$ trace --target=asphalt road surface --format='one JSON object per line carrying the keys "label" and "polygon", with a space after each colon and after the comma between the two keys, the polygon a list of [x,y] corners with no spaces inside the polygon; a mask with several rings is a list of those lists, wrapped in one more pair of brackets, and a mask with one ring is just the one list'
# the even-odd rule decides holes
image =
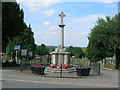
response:
{"label": "asphalt road surface", "polygon": [[75,78],[54,78],[46,77],[34,76],[22,74],[17,72],[18,70],[18,68],[4,68],[2,71],[2,88],[118,88],[118,73],[117,71],[105,70],[101,71],[101,75],[99,76],[91,76],[84,78],[80,79],[80,78],[73,79]]}
{"label": "asphalt road surface", "polygon": [[[3,87],[4,88],[99,88],[97,87],[93,86],[89,86],[85,85],[87,86],[82,85],[78,85],[64,84],[52,84],[48,83],[50,84],[46,83],[33,82],[21,81],[2,81]],[[98,87],[100,88],[102,87]]]}

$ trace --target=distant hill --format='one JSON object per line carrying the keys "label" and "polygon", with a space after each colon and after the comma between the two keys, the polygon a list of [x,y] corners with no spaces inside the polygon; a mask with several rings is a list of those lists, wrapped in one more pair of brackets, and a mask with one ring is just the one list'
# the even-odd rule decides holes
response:
{"label": "distant hill", "polygon": [[55,48],[57,48],[57,46],[45,46],[49,49],[50,53],[51,51],[55,51]]}
{"label": "distant hill", "polygon": [[52,48],[50,47],[57,48],[57,46],[56,46],[45,46],[49,48],[49,47]]}
{"label": "distant hill", "polygon": [[[57,46],[56,46],[46,46],[50,51],[54,51],[56,47],[57,49]],[[86,47],[81,47],[84,52],[86,51]],[[70,46],[66,46],[66,48],[68,47]]]}

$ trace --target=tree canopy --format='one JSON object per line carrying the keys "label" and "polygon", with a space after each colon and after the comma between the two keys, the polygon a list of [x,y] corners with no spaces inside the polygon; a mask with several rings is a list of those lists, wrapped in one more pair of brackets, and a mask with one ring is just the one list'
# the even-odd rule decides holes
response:
{"label": "tree canopy", "polygon": [[[86,54],[87,58],[89,58],[91,60],[101,60],[105,58],[106,57],[112,57],[116,51],[119,51],[117,50],[120,46],[120,14],[117,14],[119,15],[114,15],[116,16],[112,17],[107,16],[106,19],[99,18],[96,25],[94,27],[91,31],[88,38],[89,39],[89,43],[87,47]],[[118,54],[116,54],[116,57],[118,57]]]}
{"label": "tree canopy", "polygon": [[49,54],[49,50],[46,46],[45,44],[41,44],[41,45],[36,47],[36,54],[42,56],[40,55],[45,55]]}
{"label": "tree canopy", "polygon": [[[11,54],[12,51],[12,53],[16,52],[14,50],[14,45],[20,45],[21,49],[27,49],[28,51],[32,51],[34,55],[35,53],[35,49],[36,47],[34,37],[34,32],[33,34],[32,29],[30,25],[28,27],[24,21],[24,13],[23,9],[20,9],[19,4],[16,3],[18,2],[3,2],[2,5],[2,17],[3,15],[2,23],[3,21],[2,26],[2,47],[3,45],[2,49],[4,53],[5,51],[7,54]],[[13,55],[15,55],[14,53]]]}
{"label": "tree canopy", "polygon": [[12,40],[10,40],[8,44],[7,43],[7,47],[6,50],[7,54],[11,54],[11,52],[15,52],[14,49],[14,45],[20,45],[21,49],[27,49],[28,51],[32,51],[35,55],[35,51],[36,45],[35,46],[33,35],[34,35],[33,32],[32,32],[30,27],[27,27],[23,33],[24,34],[19,35],[21,36],[16,37]]}
{"label": "tree canopy", "polygon": [[67,48],[67,51],[69,51],[71,55],[71,56],[75,56],[75,58],[81,58],[85,56],[85,54],[82,49],[83,48],[77,47],[73,47],[71,46]]}
{"label": "tree canopy", "polygon": [[2,48],[3,52],[5,52],[7,45],[9,41],[14,39],[14,37],[18,36],[25,30],[26,26],[26,24],[24,22],[24,14],[23,9],[20,9],[19,4],[18,4],[15,2],[3,2],[2,5],[2,17],[3,15],[2,20]]}

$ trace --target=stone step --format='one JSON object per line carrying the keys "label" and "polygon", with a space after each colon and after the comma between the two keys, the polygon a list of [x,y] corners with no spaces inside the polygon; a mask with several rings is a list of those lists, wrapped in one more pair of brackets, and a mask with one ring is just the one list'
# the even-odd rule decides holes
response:
{"label": "stone step", "polygon": [[[47,73],[51,72],[56,73],[60,73],[61,71],[61,69],[53,68],[47,68],[46,67],[45,72],[49,72]],[[76,69],[74,68],[71,68],[67,69],[62,69],[62,72],[65,73],[69,73],[76,72]]]}

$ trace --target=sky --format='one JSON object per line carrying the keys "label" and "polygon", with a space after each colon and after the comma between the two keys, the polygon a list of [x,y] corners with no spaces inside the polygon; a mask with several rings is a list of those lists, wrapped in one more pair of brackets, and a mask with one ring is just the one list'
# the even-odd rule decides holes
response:
{"label": "sky", "polygon": [[54,0],[54,3],[53,0],[44,0],[44,3],[43,1],[35,0],[30,0],[25,2],[25,1],[18,0],[16,1],[20,4],[20,8],[24,10],[24,20],[28,26],[30,23],[31,25],[32,30],[34,33],[35,42],[37,45],[44,44],[48,46],[56,46],[58,45],[59,37],[59,33],[60,29],[58,25],[60,24],[60,18],[58,15],[63,11],[66,16],[64,19],[64,24],[66,25],[64,29],[64,33],[65,35],[64,39],[65,46],[83,47],[87,47],[89,40],[86,38],[88,37],[91,30],[95,25],[97,20],[98,20],[98,16],[100,18],[104,18],[104,20],[106,16],[110,16],[112,17],[116,14],[118,13],[118,2],[113,2],[113,0],[108,0],[97,2],[92,1],[94,2],[85,1],[87,2],[70,1]]}

